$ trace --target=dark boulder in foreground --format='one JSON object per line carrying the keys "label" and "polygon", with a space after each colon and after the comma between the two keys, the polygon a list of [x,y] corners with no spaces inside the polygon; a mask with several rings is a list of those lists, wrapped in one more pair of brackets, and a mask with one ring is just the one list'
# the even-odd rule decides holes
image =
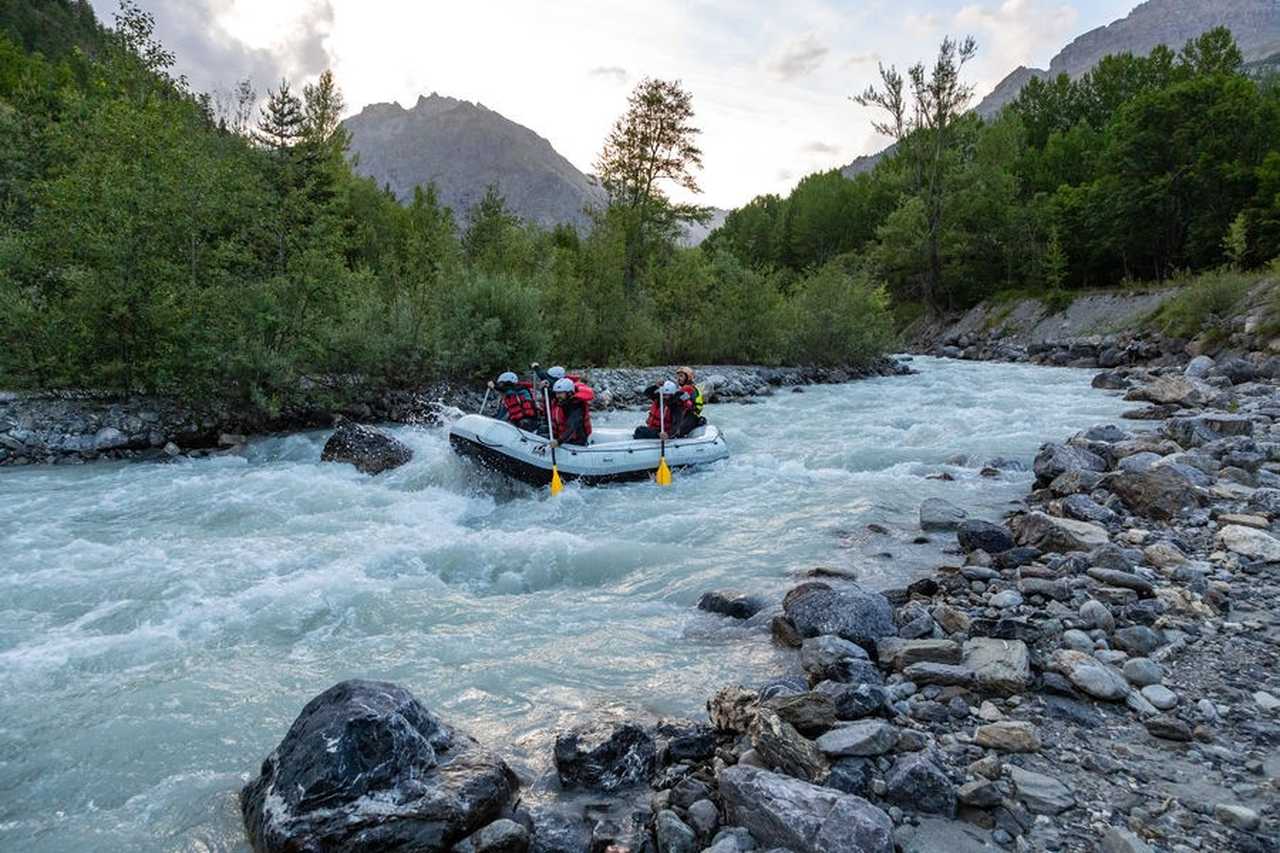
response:
{"label": "dark boulder in foreground", "polygon": [[373,427],[344,420],[327,441],[322,451],[321,460],[328,462],[348,462],[364,473],[374,475],[404,465],[412,459],[412,451],[400,441]]}
{"label": "dark boulder in foreground", "polygon": [[634,722],[613,725],[599,724],[580,727],[559,734],[555,741],[554,758],[560,780],[564,788],[580,788],[608,792],[647,781],[653,772],[657,753],[655,738]]}
{"label": "dark boulder in foreground", "polygon": [[241,790],[241,809],[250,844],[257,853],[306,853],[325,850],[364,851],[445,851],[465,837],[502,816],[519,786],[516,777],[502,759],[440,721],[405,689],[391,683],[354,680],[339,683],[310,701],[261,767],[261,774]]}

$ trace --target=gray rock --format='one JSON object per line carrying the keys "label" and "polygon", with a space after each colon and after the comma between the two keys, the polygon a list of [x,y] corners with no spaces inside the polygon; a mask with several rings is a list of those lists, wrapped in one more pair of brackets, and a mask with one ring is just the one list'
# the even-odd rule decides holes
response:
{"label": "gray rock", "polygon": [[919,512],[921,530],[930,531],[944,531],[955,530],[968,517],[968,513],[964,510],[945,499],[933,497],[927,499],[922,503]]}
{"label": "gray rock", "polygon": [[1108,542],[1109,538],[1105,529],[1092,523],[1050,516],[1042,512],[1034,511],[1018,517],[1012,522],[1018,544],[1035,547],[1045,552],[1087,551]]}
{"label": "gray rock", "polygon": [[1067,648],[1088,653],[1092,653],[1094,649],[1094,643],[1091,637],[1082,630],[1075,629],[1071,629],[1063,632],[1062,639],[1063,645]]}
{"label": "gray rock", "polygon": [[750,731],[753,748],[768,767],[779,770],[791,776],[811,782],[820,783],[826,778],[830,765],[818,745],[804,737],[793,727],[768,709],[760,709]]}
{"label": "gray rock", "polygon": [[1038,484],[1046,485],[1066,472],[1079,470],[1097,472],[1106,471],[1106,465],[1103,459],[1090,451],[1058,443],[1046,443],[1035,458],[1033,465]]}
{"label": "gray rock", "polygon": [[815,692],[806,692],[798,695],[781,696],[768,700],[766,704],[785,722],[807,737],[815,736],[834,725],[837,719],[835,702],[826,694]]}
{"label": "gray rock", "polygon": [[1065,472],[1057,477],[1050,483],[1048,488],[1058,497],[1063,497],[1075,494],[1086,494],[1091,492],[1099,486],[1103,479],[1104,474],[1097,472],[1080,469]]}
{"label": "gray rock", "polygon": [[373,427],[346,421],[339,426],[326,442],[321,455],[321,461],[350,463],[363,473],[374,475],[402,466],[412,459],[412,451],[400,441]]}
{"label": "gray rock", "polygon": [[990,601],[991,606],[1003,609],[1011,608],[1020,606],[1023,602],[1023,596],[1015,590],[1005,590],[993,595]]}
{"label": "gray rock", "polygon": [[863,797],[871,796],[874,773],[874,764],[872,758],[849,756],[840,758],[833,763],[825,785],[843,792]]}
{"label": "gray rock", "polygon": [[734,766],[720,772],[720,791],[730,820],[748,829],[756,840],[766,848],[783,847],[802,853],[894,853],[893,824],[886,813],[861,798],[758,769]]}
{"label": "gray rock", "polygon": [[1163,711],[1170,710],[1178,704],[1178,697],[1174,692],[1159,684],[1151,684],[1141,688],[1141,695],[1157,709]]}
{"label": "gray rock", "polygon": [[784,611],[803,637],[814,637],[826,634],[833,634],[867,648],[872,647],[878,638],[896,635],[891,605],[882,593],[859,589],[836,591],[824,584],[810,583],[792,590],[784,601]]}
{"label": "gray rock", "polygon": [[655,822],[655,836],[659,853],[695,853],[699,850],[696,833],[680,819],[674,811],[664,809],[658,813]]}
{"label": "gray rock", "polygon": [[1109,701],[1123,701],[1130,692],[1128,684],[1121,673],[1085,653],[1062,649],[1053,654],[1050,664],[1051,668],[1063,675],[1078,689],[1092,697]]}
{"label": "gray rock", "polygon": [[883,712],[888,708],[889,702],[885,689],[878,685],[856,685],[828,681],[818,684],[815,688],[815,692],[828,696],[835,705],[837,718],[841,720],[857,720]]}
{"label": "gray rock", "polygon": [[1136,657],[1146,657],[1164,643],[1162,638],[1156,631],[1143,625],[1134,625],[1119,629],[1112,634],[1112,645]]}
{"label": "gray rock", "polygon": [[1101,848],[1104,853],[1154,853],[1154,850],[1134,833],[1117,827],[1109,827],[1103,835]]}
{"label": "gray rock", "polygon": [[259,776],[246,784],[239,799],[250,846],[259,853],[292,851],[305,848],[368,851],[395,849],[446,851],[470,834],[499,818],[518,788],[516,777],[501,759],[441,722],[406,690],[391,683],[354,680],[339,683],[307,703],[280,745],[265,759]]}
{"label": "gray rock", "polygon": [[1073,494],[1062,499],[1060,506],[1063,516],[1072,519],[1102,525],[1110,524],[1118,519],[1117,514],[1110,509],[1101,505],[1085,494]]}
{"label": "gray rock", "polygon": [[1122,472],[1107,480],[1107,487],[1120,498],[1131,511],[1147,518],[1166,521],[1175,519],[1205,503],[1205,496],[1186,477],[1171,466],[1157,466],[1145,472]]}
{"label": "gray rock", "polygon": [[1161,683],[1163,676],[1163,671],[1159,664],[1144,657],[1134,657],[1125,661],[1123,665],[1123,673],[1128,680],[1139,688]]}
{"label": "gray rock", "polygon": [[1204,378],[1215,365],[1215,360],[1206,355],[1200,355],[1192,359],[1184,370],[1184,375],[1191,378]]}
{"label": "gray rock", "polygon": [[1070,789],[1057,779],[1010,764],[1008,771],[1014,787],[1015,796],[1033,814],[1057,815],[1075,805],[1075,799]]}
{"label": "gray rock", "polygon": [[1016,544],[1009,530],[1002,526],[990,522],[977,520],[968,520],[961,523],[957,531],[957,538],[960,546],[966,553],[982,551],[988,554],[998,554],[1010,550]]}
{"label": "gray rock", "polygon": [[1192,740],[1192,730],[1188,724],[1174,717],[1165,715],[1144,720],[1144,726],[1152,736],[1163,739],[1182,742],[1188,742]]}
{"label": "gray rock", "polygon": [[840,725],[819,737],[816,742],[817,748],[827,755],[840,757],[847,756],[872,756],[884,754],[893,749],[898,740],[898,729],[883,720],[867,719]]}
{"label": "gray rock", "polygon": [[528,830],[520,824],[512,820],[504,818],[490,823],[453,848],[458,853],[522,853],[528,849],[530,841]]}
{"label": "gray rock", "polygon": [[899,757],[885,777],[885,800],[901,807],[915,811],[952,817],[956,809],[956,791],[952,783],[928,752],[919,752]]}
{"label": "gray rock", "polygon": [[1029,722],[1006,720],[979,726],[975,731],[974,742],[979,746],[1004,752],[1038,752],[1041,748],[1041,741],[1034,725]]}
{"label": "gray rock", "polygon": [[1154,588],[1150,582],[1138,575],[1130,572],[1095,567],[1088,570],[1087,575],[1105,586],[1133,589],[1141,596],[1148,597],[1154,594]]}
{"label": "gray rock", "polygon": [[1031,686],[1032,678],[1029,650],[1023,641],[981,637],[975,637],[965,642],[963,663],[965,667],[973,672],[975,686],[980,692],[1007,696],[1021,693]]}
{"label": "gray rock", "polygon": [[960,644],[954,640],[944,639],[924,639],[906,640],[898,638],[886,638],[877,644],[877,652],[880,665],[899,671],[915,663],[928,662],[956,664],[960,662],[962,653]]}
{"label": "gray rock", "polygon": [[1108,633],[1114,629],[1115,625],[1114,617],[1105,604],[1094,599],[1090,599],[1082,604],[1079,611],[1080,618],[1088,627],[1100,629]]}
{"label": "gray rock", "polygon": [[554,758],[561,784],[568,789],[580,788],[608,792],[646,782],[653,772],[656,756],[656,745],[653,736],[638,725],[630,722],[618,724],[602,723],[578,727],[556,735]]}
{"label": "gray rock", "polygon": [[1120,460],[1117,466],[1118,470],[1129,472],[1139,472],[1148,471],[1163,458],[1161,455],[1153,452],[1146,451],[1133,454]]}
{"label": "gray rock", "polygon": [[1233,552],[1254,560],[1270,563],[1280,562],[1280,540],[1263,531],[1241,525],[1227,525],[1218,532],[1218,541],[1224,547]]}
{"label": "gray rock", "polygon": [[1220,803],[1215,805],[1214,812],[1215,818],[1224,825],[1234,829],[1249,832],[1257,830],[1261,823],[1260,815],[1254,810],[1242,805]]}
{"label": "gray rock", "polygon": [[966,686],[973,684],[976,679],[976,673],[966,666],[924,662],[911,665],[903,669],[903,675],[911,681],[921,685]]}
{"label": "gray rock", "polygon": [[719,825],[719,815],[717,807],[711,800],[703,799],[690,805],[687,811],[690,824],[700,837],[706,838],[716,831]]}

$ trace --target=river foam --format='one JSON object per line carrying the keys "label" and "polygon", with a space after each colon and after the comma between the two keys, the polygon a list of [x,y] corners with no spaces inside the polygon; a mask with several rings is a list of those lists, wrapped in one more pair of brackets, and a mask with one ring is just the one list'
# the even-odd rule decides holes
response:
{"label": "river foam", "polygon": [[[416,452],[413,463],[375,478],[319,461],[324,432],[255,440],[244,458],[9,470],[0,478],[0,849],[243,850],[234,792],[281,736],[305,701],[341,678],[360,676],[396,680],[534,775],[547,763],[547,730],[582,716],[617,709],[655,715],[696,713],[713,687],[778,669],[778,654],[761,635],[742,643],[744,629],[691,609],[703,590],[730,587],[778,595],[799,571],[821,564],[855,571],[872,586],[899,583],[933,566],[945,536],[914,544],[917,507],[926,496],[943,496],[979,515],[997,516],[1026,491],[1032,475],[1009,470],[993,481],[977,472],[993,456],[1029,463],[1040,442],[1116,417],[1125,404],[1091,388],[1085,371],[920,359],[921,374],[780,393],[755,405],[708,406],[708,415],[724,428],[733,456],[664,490],[645,483],[590,489],[571,485],[558,499],[488,474],[453,456],[442,429],[392,428]],[[598,421],[620,425],[638,421],[636,412],[603,414]],[[942,470],[955,476],[951,483],[926,478]]]}

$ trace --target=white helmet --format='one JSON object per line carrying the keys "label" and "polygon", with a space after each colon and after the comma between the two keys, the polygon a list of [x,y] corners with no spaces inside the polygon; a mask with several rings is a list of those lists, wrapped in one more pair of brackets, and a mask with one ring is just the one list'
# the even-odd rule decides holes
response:
{"label": "white helmet", "polygon": [[575,386],[572,380],[563,377],[556,380],[552,387],[553,393],[573,393],[575,390]]}
{"label": "white helmet", "polygon": [[671,396],[676,394],[680,391],[678,387],[672,380],[666,380],[659,390],[662,395],[667,396]]}
{"label": "white helmet", "polygon": [[497,377],[496,384],[500,385],[507,384],[516,385],[519,377],[513,372],[507,371],[502,373]]}
{"label": "white helmet", "polygon": [[548,369],[547,374],[554,380],[559,380],[565,377],[566,371],[564,367],[560,366],[554,366]]}

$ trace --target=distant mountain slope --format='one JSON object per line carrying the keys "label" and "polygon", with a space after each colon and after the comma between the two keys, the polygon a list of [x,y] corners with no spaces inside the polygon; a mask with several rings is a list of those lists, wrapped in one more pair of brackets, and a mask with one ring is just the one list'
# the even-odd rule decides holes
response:
{"label": "distant mountain slope", "polygon": [[[1064,72],[1074,78],[1087,72],[1105,55],[1129,52],[1143,56],[1162,43],[1178,50],[1188,41],[1217,26],[1227,26],[1233,33],[1251,69],[1259,73],[1274,66],[1274,56],[1280,49],[1280,0],[1145,0],[1126,16],[1108,25],[1090,30],[1074,40],[1053,57],[1048,69],[1019,67],[1006,76],[974,109],[986,119],[996,115],[1003,106],[1014,100],[1031,77],[1054,77]],[[873,168],[886,151],[860,157],[841,169],[848,178]]]}
{"label": "distant mountain slope", "polygon": [[1106,55],[1128,52],[1144,56],[1161,43],[1178,50],[1188,41],[1217,26],[1226,26],[1231,30],[1247,61],[1261,60],[1275,52],[1280,41],[1280,0],[1149,0],[1138,5],[1127,17],[1082,34],[1053,57],[1047,70],[1022,67],[1014,70],[975,108],[984,118],[993,115],[1015,98],[1031,76],[1054,77],[1064,73],[1073,78],[1084,74]]}
{"label": "distant mountain slope", "polygon": [[603,191],[536,133],[483,106],[435,94],[422,98],[408,111],[395,103],[372,104],[344,122],[352,137],[351,149],[358,172],[390,187],[399,199],[411,198],[414,187],[434,181],[443,204],[451,207],[461,222],[491,184],[497,184],[513,213],[547,228],[563,222],[582,226],[588,223],[584,208],[603,202]]}

